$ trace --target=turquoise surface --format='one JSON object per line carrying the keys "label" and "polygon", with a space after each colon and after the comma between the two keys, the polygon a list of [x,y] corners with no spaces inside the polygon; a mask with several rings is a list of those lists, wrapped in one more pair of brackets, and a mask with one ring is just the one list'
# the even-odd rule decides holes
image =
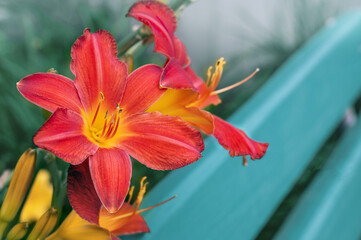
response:
{"label": "turquoise surface", "polygon": [[361,235],[361,150],[361,119],[355,126],[349,130],[337,147],[329,160],[304,194],[296,207],[292,212],[284,225],[276,237],[276,239],[306,239],[304,240],[321,239],[335,240],[340,239],[358,239]]}

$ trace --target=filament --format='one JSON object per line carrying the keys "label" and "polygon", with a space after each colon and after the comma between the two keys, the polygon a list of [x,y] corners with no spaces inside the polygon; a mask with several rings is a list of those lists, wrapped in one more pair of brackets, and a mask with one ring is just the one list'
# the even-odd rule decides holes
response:
{"label": "filament", "polygon": [[210,96],[211,95],[216,95],[230,90],[246,82],[250,79],[258,72],[259,72],[259,68],[257,68],[254,72],[244,79],[239,82],[224,88],[211,92]]}

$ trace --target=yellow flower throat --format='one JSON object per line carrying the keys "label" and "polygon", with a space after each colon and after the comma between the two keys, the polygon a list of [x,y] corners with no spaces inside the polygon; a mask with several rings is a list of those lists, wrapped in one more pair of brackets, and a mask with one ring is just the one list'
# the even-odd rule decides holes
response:
{"label": "yellow flower throat", "polygon": [[89,140],[98,145],[105,148],[109,148],[113,147],[116,139],[116,133],[118,132],[120,123],[120,115],[123,110],[119,108],[119,104],[117,104],[116,109],[111,113],[107,110],[105,110],[102,104],[104,100],[104,95],[101,91],[99,96],[101,96],[94,114],[84,114],[86,119],[85,124],[84,130],[85,134]]}

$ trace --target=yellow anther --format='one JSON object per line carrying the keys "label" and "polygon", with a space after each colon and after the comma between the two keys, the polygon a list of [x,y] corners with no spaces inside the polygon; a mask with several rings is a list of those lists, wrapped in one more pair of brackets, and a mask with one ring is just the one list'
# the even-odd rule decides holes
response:
{"label": "yellow anther", "polygon": [[225,62],[223,57],[221,57],[216,63],[216,67],[223,67],[224,64],[226,64],[226,60]]}
{"label": "yellow anther", "polygon": [[104,95],[101,91],[100,93],[101,97],[101,101],[104,101]]}

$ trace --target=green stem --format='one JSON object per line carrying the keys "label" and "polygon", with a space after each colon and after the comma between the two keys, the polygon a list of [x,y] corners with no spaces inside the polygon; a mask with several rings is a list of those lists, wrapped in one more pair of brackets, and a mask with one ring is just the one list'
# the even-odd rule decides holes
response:
{"label": "green stem", "polygon": [[59,195],[63,192],[61,188],[62,188],[61,179],[61,173],[60,173],[56,163],[56,158],[52,153],[48,152],[46,152],[44,158],[47,163],[49,171],[50,171],[53,184],[54,194],[53,192],[52,204],[51,204],[54,208],[59,209],[62,207],[62,201],[59,202]]}

